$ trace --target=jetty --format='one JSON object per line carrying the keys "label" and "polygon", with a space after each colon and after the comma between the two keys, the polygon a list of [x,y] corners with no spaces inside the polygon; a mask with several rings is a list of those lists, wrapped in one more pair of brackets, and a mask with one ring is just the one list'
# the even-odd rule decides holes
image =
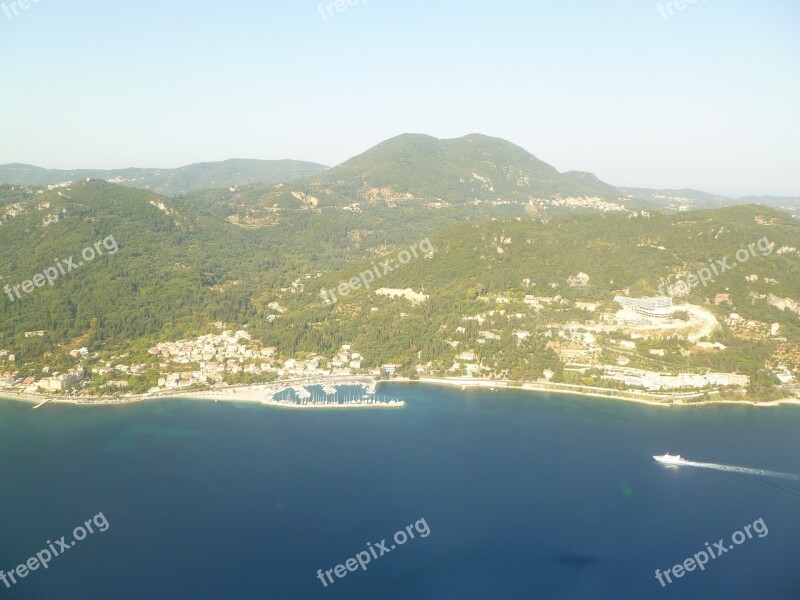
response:
{"label": "jetty", "polygon": [[312,394],[306,387],[302,386],[296,386],[289,388],[294,390],[298,398],[302,400],[306,400],[311,398]]}
{"label": "jetty", "polygon": [[265,399],[261,402],[264,405],[291,408],[362,408],[366,407],[377,408],[400,408],[405,407],[406,403],[402,400],[378,400],[371,397],[357,398],[353,398],[342,400],[334,400],[322,398],[314,398],[299,400],[295,400],[287,399],[277,400],[273,398]]}

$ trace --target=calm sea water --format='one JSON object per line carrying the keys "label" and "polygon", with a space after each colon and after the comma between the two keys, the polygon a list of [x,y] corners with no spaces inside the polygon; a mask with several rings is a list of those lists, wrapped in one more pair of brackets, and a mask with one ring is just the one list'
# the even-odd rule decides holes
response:
{"label": "calm sea water", "polygon": [[[64,534],[70,541],[73,529],[101,511],[111,527],[91,535],[8,590],[0,583],[0,598],[86,600],[196,599],[508,599],[800,598],[800,482],[700,469],[666,469],[650,458],[668,451],[702,461],[800,474],[800,408],[721,407],[680,410],[553,394],[475,391],[391,384],[380,393],[407,399],[407,409],[390,411],[292,411],[245,405],[179,400],[106,408],[47,406],[34,412],[27,404],[0,402],[0,568],[9,571]],[[663,588],[653,576],[690,556],[762,517],[769,530]],[[325,588],[316,576],[362,551],[423,518],[431,535],[414,539]]]}

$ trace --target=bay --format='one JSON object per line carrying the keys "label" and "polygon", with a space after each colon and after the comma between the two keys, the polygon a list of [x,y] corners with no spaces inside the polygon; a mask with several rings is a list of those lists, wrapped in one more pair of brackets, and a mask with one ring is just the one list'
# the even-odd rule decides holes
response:
{"label": "bay", "polygon": [[[800,483],[792,480],[691,468],[668,469],[651,458],[669,451],[697,461],[800,474],[800,409],[715,406],[696,408],[668,408],[562,394],[458,389],[411,384],[385,384],[380,395],[405,399],[408,406],[397,410],[285,410],[252,405],[178,399],[109,407],[46,406],[34,412],[28,404],[0,401],[0,569],[8,572],[61,536],[72,539],[73,529],[102,511],[110,527],[94,533],[8,589],[0,583],[0,597],[31,599],[244,599],[385,598],[389,599],[552,598],[738,598],[783,599],[800,597],[797,557],[800,553]],[[663,587],[654,576],[759,519],[763,519],[769,534],[753,538]],[[317,576],[385,539],[389,547],[396,532],[423,520],[431,534],[412,539],[325,587]]]}

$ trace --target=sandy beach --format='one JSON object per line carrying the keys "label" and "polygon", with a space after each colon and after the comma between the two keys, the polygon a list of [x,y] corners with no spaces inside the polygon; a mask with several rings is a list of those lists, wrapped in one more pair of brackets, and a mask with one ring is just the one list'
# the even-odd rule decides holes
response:
{"label": "sandy beach", "polygon": [[783,405],[800,405],[800,398],[788,398],[776,401],[760,402],[745,400],[706,400],[691,402],[684,401],[703,397],[703,393],[687,394],[663,395],[634,391],[617,391],[613,393],[604,388],[566,384],[557,384],[545,382],[522,382],[522,386],[511,386],[507,380],[498,380],[467,378],[434,378],[422,377],[417,380],[398,378],[394,381],[465,388],[469,387],[494,389],[517,390],[535,392],[553,392],[577,396],[616,400],[665,407],[697,407],[717,404],[762,407],[777,407]]}

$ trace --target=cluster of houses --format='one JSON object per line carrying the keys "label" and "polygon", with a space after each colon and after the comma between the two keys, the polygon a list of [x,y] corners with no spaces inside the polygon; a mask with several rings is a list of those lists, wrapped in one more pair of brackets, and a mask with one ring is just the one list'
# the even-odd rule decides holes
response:
{"label": "cluster of houses", "polygon": [[[64,373],[56,372],[50,373],[48,367],[43,370],[47,376],[42,378],[30,377],[18,377],[19,371],[12,368],[16,363],[16,356],[5,349],[0,349],[0,367],[7,367],[0,371],[0,388],[27,393],[42,393],[63,391],[83,380],[85,376],[85,371],[82,366],[76,367]],[[26,338],[43,336],[45,331],[30,331],[25,333]]]}
{"label": "cluster of houses", "polygon": [[[288,359],[282,362],[276,355],[278,350],[274,347],[261,347],[251,341],[251,336],[246,330],[228,331],[199,337],[194,340],[183,340],[160,343],[147,352],[161,359],[162,376],[158,380],[158,386],[153,391],[219,383],[227,376],[242,373],[256,375],[267,375],[274,378],[331,377],[352,375],[362,371],[362,355],[345,343],[332,358],[312,355],[304,359]],[[374,370],[372,374],[393,374],[397,365],[383,365],[381,369]],[[169,373],[163,371],[176,365],[197,366],[196,370],[180,370]]]}
{"label": "cluster of houses", "polygon": [[774,323],[771,324],[743,318],[737,313],[730,313],[726,319],[726,323],[732,332],[739,337],[760,341],[770,338],[774,338],[779,341],[784,341],[786,338],[780,338],[780,323]]}
{"label": "cluster of houses", "polygon": [[703,374],[680,373],[673,375],[631,368],[606,366],[604,370],[603,379],[618,381],[631,388],[642,388],[649,391],[656,391],[686,389],[702,389],[714,387],[724,387],[733,386],[742,388],[749,386],[750,378],[745,375],[734,373],[726,373],[710,372]]}
{"label": "cluster of houses", "polygon": [[[17,371],[9,370],[10,371],[0,370],[0,388],[10,388],[15,384]],[[7,365],[15,362],[15,355],[4,349],[0,349],[0,365]]]}
{"label": "cluster of houses", "polygon": [[[252,343],[250,334],[242,329],[236,332],[226,331],[216,334],[201,336],[193,340],[180,340],[173,342],[161,342],[147,352],[161,360],[159,366],[162,370],[162,375],[158,380],[158,389],[170,389],[222,381],[226,375],[242,373],[258,374],[275,372],[272,361],[276,348],[258,348]],[[163,373],[172,366],[198,366],[197,370],[192,369]]]}
{"label": "cluster of houses", "polygon": [[83,380],[85,376],[85,371],[81,366],[64,373],[54,373],[47,377],[39,379],[33,377],[21,378],[17,378],[18,372],[0,372],[0,387],[28,393],[39,393],[60,392],[65,390]]}
{"label": "cluster of houses", "polygon": [[527,204],[536,207],[555,207],[577,209],[593,209],[605,212],[615,212],[627,210],[623,204],[609,201],[605,199],[594,196],[578,197],[569,196],[563,197],[556,195],[552,198],[531,198]]}
{"label": "cluster of houses", "polygon": [[462,368],[468,376],[475,376],[482,370],[486,370],[478,362],[478,357],[475,352],[466,351],[457,355],[454,360],[453,364],[448,371],[455,372],[459,372]]}
{"label": "cluster of houses", "polygon": [[[99,389],[109,393],[128,391],[130,377],[142,374],[154,368],[158,369],[157,386],[151,389],[151,393],[194,386],[216,384],[225,380],[226,376],[240,374],[265,375],[268,379],[319,378],[348,376],[367,373],[362,365],[364,357],[347,344],[342,345],[333,356],[325,357],[313,354],[303,359],[279,359],[276,347],[263,347],[252,341],[249,333],[243,330],[233,331],[226,330],[218,333],[201,336],[195,339],[160,343],[148,350],[156,363],[128,364],[119,363],[125,356],[115,357],[91,368],[91,373],[105,378]],[[62,392],[84,380],[87,372],[81,365],[65,373],[50,373],[45,369],[45,378],[17,378],[18,370],[3,370],[3,366],[13,365],[16,357],[8,351],[0,349],[0,388],[29,393],[45,393]],[[369,371],[372,376],[394,375],[399,365],[387,364]],[[87,347],[69,351],[72,357],[80,360],[90,358]],[[84,389],[79,395],[95,395],[95,391]],[[216,325],[221,330],[222,323]]]}
{"label": "cluster of houses", "polygon": [[[698,390],[723,387],[746,388],[750,382],[749,376],[733,373],[719,373],[715,372],[697,373],[681,372],[674,374],[640,369],[626,368],[631,361],[629,355],[637,353],[637,343],[632,339],[617,340],[614,345],[619,353],[616,364],[603,364],[603,350],[615,350],[600,341],[597,336],[605,330],[604,323],[609,325],[610,332],[619,318],[600,312],[600,302],[571,302],[558,295],[552,296],[527,294],[522,300],[531,312],[548,308],[563,307],[578,308],[593,316],[586,322],[555,323],[536,328],[539,335],[549,339],[548,344],[568,370],[584,372],[590,369],[599,369],[601,378],[622,383],[629,387],[651,391],[689,389]],[[621,306],[632,322],[640,319],[646,323],[658,322],[669,319],[675,309],[671,297],[652,297],[640,298],[617,296],[613,299]],[[449,371],[475,377],[488,375],[491,371],[491,360],[484,364],[471,349],[461,347],[462,343],[456,338],[447,342],[460,353],[455,356]],[[465,317],[463,321],[474,321],[488,330],[493,318],[501,317],[513,321],[524,319],[526,315],[500,309],[487,311],[478,315]],[[701,341],[691,350],[681,349],[681,353],[722,351],[726,348],[723,344]],[[534,333],[521,328],[513,328],[512,333],[519,345]],[[480,298],[488,302],[502,305],[511,304],[512,299],[502,296]],[[481,331],[476,343],[480,345],[487,339],[498,339],[497,335],[490,331]],[[648,348],[649,357],[667,357],[666,348]],[[570,285],[581,286],[587,279],[580,273],[571,279]],[[782,369],[779,378],[781,382],[791,381],[791,374]],[[778,333],[778,326],[767,327],[766,334],[774,336]],[[465,328],[459,326],[454,332],[465,334]],[[631,337],[649,337],[633,332]],[[546,379],[552,378],[553,372],[545,374]]]}

